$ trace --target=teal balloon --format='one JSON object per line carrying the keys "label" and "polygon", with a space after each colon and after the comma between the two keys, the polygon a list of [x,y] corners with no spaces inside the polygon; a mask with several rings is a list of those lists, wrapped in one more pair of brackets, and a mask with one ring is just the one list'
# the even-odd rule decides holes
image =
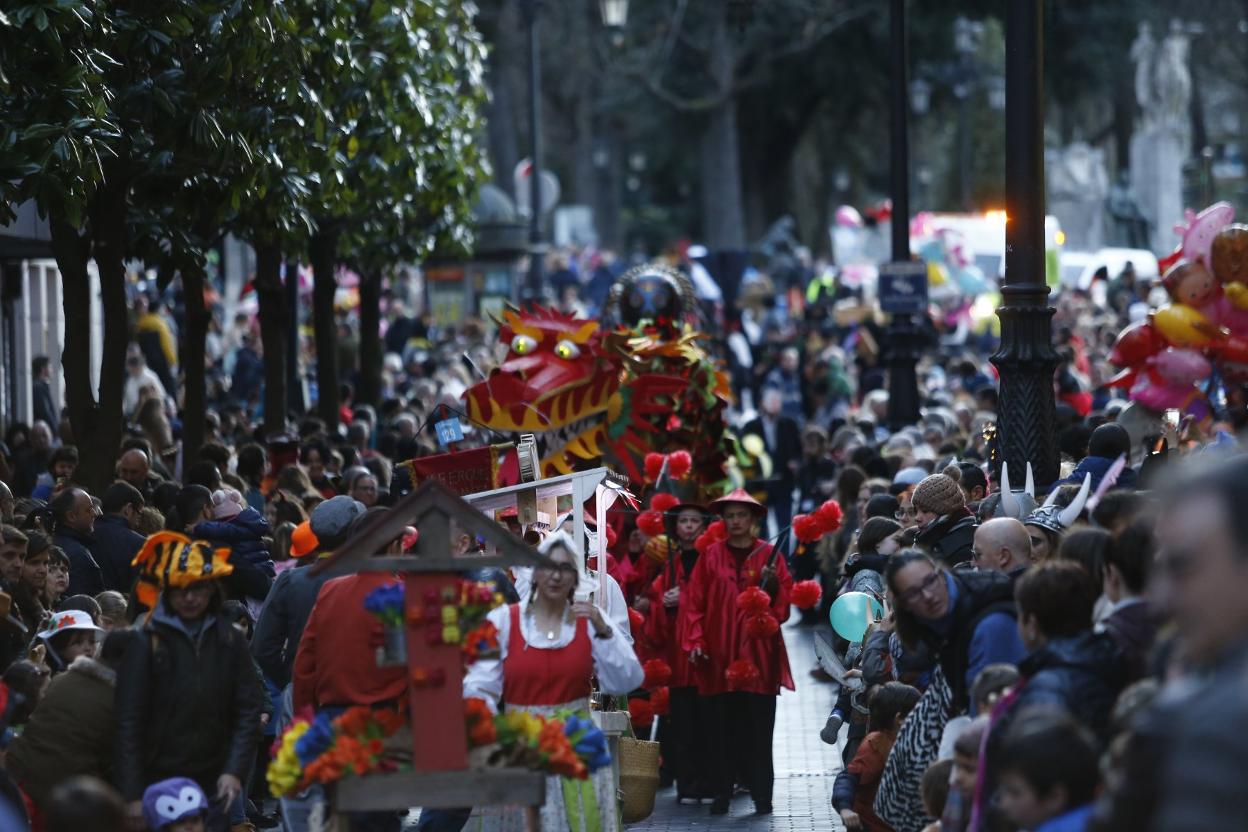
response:
{"label": "teal balloon", "polygon": [[[832,604],[829,615],[831,625],[836,633],[849,642],[859,642],[863,639],[870,621],[880,618],[882,614],[882,606],[875,598],[865,592],[848,592],[838,597]],[[870,609],[870,618],[867,616]]]}

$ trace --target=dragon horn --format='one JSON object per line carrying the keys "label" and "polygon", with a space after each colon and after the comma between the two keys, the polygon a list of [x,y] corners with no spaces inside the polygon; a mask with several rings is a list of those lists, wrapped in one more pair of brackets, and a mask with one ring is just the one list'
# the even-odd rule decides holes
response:
{"label": "dragon horn", "polygon": [[1035,493],[1034,480],[1032,467],[1029,461],[1026,464],[1026,470],[1025,491],[1034,501]]}
{"label": "dragon horn", "polygon": [[1000,494],[1000,506],[1004,516],[1018,518],[1021,511],[1018,499],[1012,494],[1008,473],[1008,463],[1003,461],[1002,464]]}
{"label": "dragon horn", "polygon": [[1060,513],[1059,520],[1063,528],[1069,528],[1078,518],[1088,500],[1091,488],[1091,474],[1087,473],[1079,491],[1073,501]]}

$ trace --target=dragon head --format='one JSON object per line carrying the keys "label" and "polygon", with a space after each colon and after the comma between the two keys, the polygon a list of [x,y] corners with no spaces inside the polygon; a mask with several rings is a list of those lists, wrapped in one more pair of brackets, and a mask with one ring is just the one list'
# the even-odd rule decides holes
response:
{"label": "dragon head", "polygon": [[465,391],[468,417],[494,431],[506,434],[532,433],[536,436],[544,475],[571,472],[579,459],[596,463],[602,455],[600,444],[604,432],[602,416],[619,385],[618,370],[602,350],[602,336],[597,322],[576,318],[548,308],[537,307],[523,311],[505,310],[498,337],[509,348],[505,361],[485,379]]}

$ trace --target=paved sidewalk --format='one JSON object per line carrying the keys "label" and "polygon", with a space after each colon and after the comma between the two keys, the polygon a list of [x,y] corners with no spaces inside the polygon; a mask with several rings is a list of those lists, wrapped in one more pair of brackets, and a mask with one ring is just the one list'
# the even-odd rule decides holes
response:
{"label": "paved sidewalk", "polygon": [[841,766],[839,749],[823,744],[818,735],[832,706],[832,685],[812,681],[808,671],[815,665],[812,628],[789,624],[783,629],[797,691],[783,693],[778,701],[774,741],[775,787],[773,798],[774,815],[755,817],[748,793],[735,798],[728,816],[711,817],[708,813],[709,805],[676,804],[674,787],[662,791],[657,795],[654,814],[644,821],[627,826],[629,832],[676,832],[682,830],[749,832],[775,831],[780,832],[826,832],[844,829],[830,804],[833,781]]}

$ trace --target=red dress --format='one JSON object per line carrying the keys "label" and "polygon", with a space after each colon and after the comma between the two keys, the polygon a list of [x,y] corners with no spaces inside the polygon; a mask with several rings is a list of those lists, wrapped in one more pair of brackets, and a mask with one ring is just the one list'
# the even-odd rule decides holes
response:
{"label": "red dress", "polygon": [[[671,687],[676,688],[695,686],[696,682],[686,651],[682,648],[683,632],[679,626],[679,610],[683,603],[689,576],[685,572],[682,558],[678,552],[671,557],[675,568],[664,567],[644,594],[651,603],[644,630],[646,646],[654,656],[665,660],[672,669]],[[672,610],[664,606],[662,599],[667,590],[675,586],[681,588],[682,596],[680,605]]]}
{"label": "red dress", "polygon": [[575,636],[565,647],[554,649],[529,649],[521,630],[520,605],[512,604],[509,609],[510,625],[507,654],[503,661],[503,700],[508,708],[559,705],[589,698],[594,665],[587,620],[583,618],[577,619]]}
{"label": "red dress", "polygon": [[[771,555],[772,547],[759,539],[750,555],[739,561],[724,540],[711,545],[699,559],[682,594],[678,625],[682,648],[688,652],[700,647],[709,657],[693,667],[700,695],[707,696],[731,692],[724,673],[731,663],[742,658],[751,661],[760,671],[760,679],[737,690],[773,696],[779,695],[781,687],[795,689],[782,634],[763,639],[748,635],[745,630],[746,615],[738,609],[736,600],[739,593],[749,587],[759,585],[761,573]],[[783,557],[776,557],[774,568],[779,586],[770,608],[771,613],[781,624],[788,619],[793,581]]]}

